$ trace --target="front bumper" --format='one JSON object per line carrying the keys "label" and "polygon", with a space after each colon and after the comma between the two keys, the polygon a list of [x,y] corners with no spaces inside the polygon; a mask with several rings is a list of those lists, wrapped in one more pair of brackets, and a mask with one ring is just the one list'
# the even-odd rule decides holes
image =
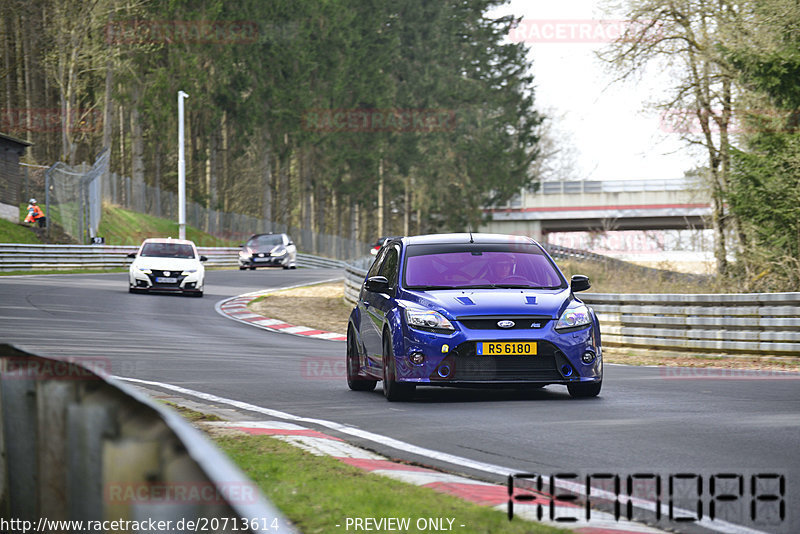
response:
{"label": "front bumper", "polygon": [[[554,320],[540,328],[522,331],[486,330],[475,330],[457,326],[461,329],[449,334],[429,332],[410,328],[403,324],[404,331],[400,340],[394,339],[394,350],[398,381],[418,384],[448,386],[490,385],[563,384],[578,382],[596,382],[603,379],[602,353],[595,325],[590,325],[578,330],[564,333],[556,332],[552,327]],[[536,354],[527,356],[487,356],[477,354],[477,342],[536,342]],[[420,364],[413,363],[410,356],[415,353],[424,355],[424,361]],[[595,356],[587,364],[581,358],[588,352]]]}
{"label": "front bumper", "polygon": [[289,265],[289,255],[286,254],[282,256],[266,256],[239,257],[239,267],[281,267]]}
{"label": "front bumper", "polygon": [[132,270],[129,275],[130,288],[135,289],[153,291],[197,293],[203,292],[203,284],[204,276],[198,272],[192,272],[185,274],[176,271],[170,273],[170,276],[165,276],[163,272],[155,270],[149,273],[147,273],[137,270]]}

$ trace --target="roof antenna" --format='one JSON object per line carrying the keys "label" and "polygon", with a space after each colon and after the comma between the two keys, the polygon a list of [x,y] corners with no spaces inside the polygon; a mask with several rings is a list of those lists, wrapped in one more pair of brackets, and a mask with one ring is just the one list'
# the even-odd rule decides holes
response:
{"label": "roof antenna", "polygon": [[474,241],[471,228],[471,223],[468,223],[468,229],[470,236],[470,243],[474,243]]}

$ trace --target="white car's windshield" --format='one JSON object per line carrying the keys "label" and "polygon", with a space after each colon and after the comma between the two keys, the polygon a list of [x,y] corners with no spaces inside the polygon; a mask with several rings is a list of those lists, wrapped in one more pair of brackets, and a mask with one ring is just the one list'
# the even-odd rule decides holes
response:
{"label": "white car's windshield", "polygon": [[247,246],[252,247],[263,247],[281,245],[283,244],[283,240],[281,235],[263,235],[254,238],[248,241]]}
{"label": "white car's windshield", "polygon": [[145,257],[181,258],[187,259],[191,259],[195,257],[194,251],[191,245],[187,244],[169,243],[146,243],[142,248],[140,256]]}

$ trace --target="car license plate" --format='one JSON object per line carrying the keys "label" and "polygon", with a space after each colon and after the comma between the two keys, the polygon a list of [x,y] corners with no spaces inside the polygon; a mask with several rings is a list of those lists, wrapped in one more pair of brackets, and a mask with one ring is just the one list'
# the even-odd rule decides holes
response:
{"label": "car license plate", "polygon": [[537,342],[478,342],[476,345],[477,355],[482,356],[524,355],[528,356],[537,354]]}
{"label": "car license plate", "polygon": [[156,277],[156,282],[159,283],[175,283],[177,282],[177,278],[171,277]]}

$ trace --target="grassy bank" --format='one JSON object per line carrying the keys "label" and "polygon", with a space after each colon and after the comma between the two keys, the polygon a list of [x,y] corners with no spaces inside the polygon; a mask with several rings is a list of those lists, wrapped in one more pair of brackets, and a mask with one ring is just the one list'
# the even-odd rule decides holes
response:
{"label": "grassy bank", "polygon": [[320,457],[268,436],[228,435],[215,437],[217,443],[249,477],[258,484],[261,490],[302,532],[311,533],[343,532],[347,518],[409,518],[411,527],[407,532],[416,532],[417,519],[444,518],[453,520],[453,530],[465,533],[556,533],[565,531],[540,524],[519,520],[508,521],[505,513],[426,488],[406,484],[384,477],[366,472],[331,457]]}
{"label": "grassy bank", "polygon": [[[180,234],[177,222],[125,209],[118,206],[105,205],[100,225],[98,231],[100,236],[103,236],[109,245],[139,245],[145,238],[154,237],[176,237]],[[239,246],[239,241],[221,239],[190,226],[186,226],[186,238],[193,241],[199,246]]]}

